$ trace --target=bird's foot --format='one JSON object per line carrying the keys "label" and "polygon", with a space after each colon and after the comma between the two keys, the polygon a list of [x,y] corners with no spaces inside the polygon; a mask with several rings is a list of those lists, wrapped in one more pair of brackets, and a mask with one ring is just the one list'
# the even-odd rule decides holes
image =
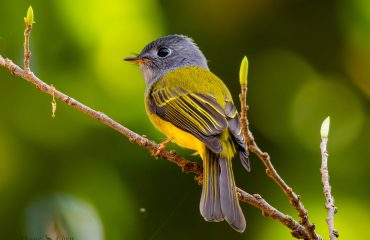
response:
{"label": "bird's foot", "polygon": [[157,159],[159,157],[162,152],[166,149],[167,144],[171,141],[172,141],[172,138],[170,138],[160,143],[158,148],[155,152],[154,155]]}
{"label": "bird's foot", "polygon": [[198,176],[197,174],[194,178],[194,180],[198,182],[199,185],[202,185],[203,183],[203,175],[198,174]]}

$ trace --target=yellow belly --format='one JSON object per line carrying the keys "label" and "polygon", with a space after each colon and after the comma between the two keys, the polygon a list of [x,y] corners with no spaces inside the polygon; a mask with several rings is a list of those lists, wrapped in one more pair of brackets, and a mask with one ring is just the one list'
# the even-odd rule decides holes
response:
{"label": "yellow belly", "polygon": [[177,144],[182,147],[194,150],[201,154],[202,153],[204,148],[204,144],[198,139],[191,134],[180,129],[175,126],[171,123],[163,120],[157,116],[153,114],[148,112],[149,117],[155,127],[164,134],[165,134],[167,138],[171,139],[171,141]]}

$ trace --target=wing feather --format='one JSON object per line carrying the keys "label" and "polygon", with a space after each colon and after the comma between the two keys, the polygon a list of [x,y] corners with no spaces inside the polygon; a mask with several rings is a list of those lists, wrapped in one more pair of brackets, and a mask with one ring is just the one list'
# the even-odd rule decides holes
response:
{"label": "wing feather", "polygon": [[155,89],[150,92],[149,104],[150,110],[154,112],[165,121],[169,121],[177,127],[194,135],[208,146],[213,152],[218,153],[222,152],[222,146],[217,136],[223,132],[227,128],[228,124],[223,108],[217,102],[213,97],[198,93],[190,93],[183,89],[168,89],[163,88],[159,89]]}

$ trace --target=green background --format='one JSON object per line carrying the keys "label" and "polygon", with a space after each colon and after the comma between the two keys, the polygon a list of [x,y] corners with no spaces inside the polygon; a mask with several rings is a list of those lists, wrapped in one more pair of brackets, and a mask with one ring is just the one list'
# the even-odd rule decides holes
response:
{"label": "green background", "polygon": [[[299,1],[185,0],[180,1],[128,0],[82,1],[2,0],[0,4],[0,54],[22,65],[24,18],[29,4],[34,8],[36,22],[31,37],[32,58],[31,67],[35,74],[49,84],[93,108],[107,114],[127,127],[158,142],[165,140],[147,120],[143,104],[144,82],[136,66],[122,61],[122,58],[140,52],[146,43],[166,34],[178,33],[190,36],[196,41],[208,59],[211,70],[224,80],[237,102],[239,90],[238,74],[241,58],[246,54],[249,59],[249,115],[251,128],[261,148],[270,153],[274,165],[284,179],[300,194],[312,220],[321,236],[328,237],[320,173],[319,130],[322,121],[329,115],[332,121],[328,148],[330,153],[329,168],[333,192],[339,212],[334,221],[342,239],[362,239],[370,234],[369,180],[370,156],[370,2],[366,0]],[[290,230],[280,224],[262,216],[259,210],[242,203],[247,220],[247,228],[244,234],[235,233],[226,223],[206,223],[199,213],[200,188],[189,174],[183,174],[178,167],[164,160],[155,160],[145,151],[111,129],[58,101],[55,120],[51,118],[51,97],[41,93],[25,81],[10,75],[8,71],[0,68],[0,239],[27,239],[60,233],[74,239],[290,239]],[[234,164],[237,185],[251,193],[259,193],[269,202],[283,212],[296,216],[286,197],[266,175],[263,166],[256,157],[251,156],[252,173],[245,172],[237,159]],[[184,156],[194,159],[190,152],[170,145]]]}

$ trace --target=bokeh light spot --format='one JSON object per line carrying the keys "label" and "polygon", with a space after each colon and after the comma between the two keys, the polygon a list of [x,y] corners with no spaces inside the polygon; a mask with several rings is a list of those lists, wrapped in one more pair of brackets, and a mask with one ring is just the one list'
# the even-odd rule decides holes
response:
{"label": "bokeh light spot", "polygon": [[300,56],[286,50],[273,50],[259,56],[255,59],[250,61],[250,71],[248,97],[248,103],[251,109],[249,112],[250,121],[253,127],[257,127],[262,134],[270,140],[280,144],[288,145],[292,140],[292,128],[289,119],[290,106],[296,92],[303,83],[315,75],[314,71]]}
{"label": "bokeh light spot", "polygon": [[101,221],[98,214],[92,204],[67,194],[55,194],[55,195],[37,200],[31,203],[26,210],[26,226],[27,232],[25,238],[40,239],[47,236],[51,239],[79,239],[100,240],[104,239],[104,233]]}
{"label": "bokeh light spot", "polygon": [[320,127],[322,122],[327,116],[331,116],[330,136],[329,134],[330,146],[332,150],[342,149],[350,145],[360,132],[363,126],[364,120],[364,113],[363,104],[351,89],[347,86],[342,84],[338,81],[326,80],[312,80],[303,85],[297,92],[291,108],[291,119],[295,134],[300,141],[308,148],[316,152],[320,141]]}

